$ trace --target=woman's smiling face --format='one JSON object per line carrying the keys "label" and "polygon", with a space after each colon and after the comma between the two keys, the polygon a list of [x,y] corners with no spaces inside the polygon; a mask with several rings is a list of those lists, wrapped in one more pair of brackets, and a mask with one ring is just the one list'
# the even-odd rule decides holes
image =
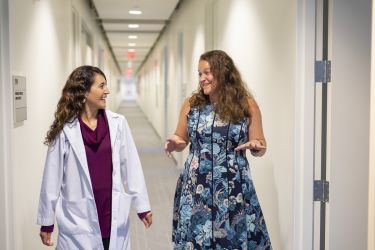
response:
{"label": "woman's smiling face", "polygon": [[105,109],[106,105],[106,98],[109,93],[110,93],[107,84],[106,80],[102,75],[98,74],[96,74],[94,83],[92,84],[90,89],[86,94],[86,100],[85,104],[97,109]]}
{"label": "woman's smiling face", "polygon": [[211,70],[210,65],[207,61],[203,60],[200,60],[199,63],[198,67],[199,79],[200,86],[202,89],[204,94],[212,97],[215,92],[216,88],[217,88],[217,84],[214,78],[213,73]]}

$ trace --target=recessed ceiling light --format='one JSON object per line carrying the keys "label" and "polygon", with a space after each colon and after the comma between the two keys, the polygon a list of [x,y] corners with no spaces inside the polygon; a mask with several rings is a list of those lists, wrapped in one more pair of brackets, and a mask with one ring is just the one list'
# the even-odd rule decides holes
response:
{"label": "recessed ceiling light", "polygon": [[138,15],[142,14],[142,11],[140,10],[136,10],[135,9],[127,11],[130,12],[128,13],[134,15]]}
{"label": "recessed ceiling light", "polygon": [[136,46],[136,43],[128,43],[128,46],[132,47]]}
{"label": "recessed ceiling light", "polygon": [[128,38],[131,39],[137,39],[138,38],[137,35],[129,35]]}
{"label": "recessed ceiling light", "polygon": [[134,28],[139,28],[139,25],[137,24],[130,24],[129,23],[128,28],[136,29]]}

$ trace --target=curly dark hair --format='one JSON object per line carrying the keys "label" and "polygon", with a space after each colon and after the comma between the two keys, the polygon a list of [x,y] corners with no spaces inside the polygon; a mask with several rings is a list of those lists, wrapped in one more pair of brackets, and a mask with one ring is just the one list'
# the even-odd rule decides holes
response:
{"label": "curly dark hair", "polygon": [[55,118],[49,130],[45,139],[44,144],[49,145],[54,141],[56,137],[64,127],[65,123],[73,121],[72,119],[80,115],[83,109],[84,105],[85,93],[89,91],[91,87],[95,80],[96,75],[99,74],[103,76],[106,79],[105,75],[99,68],[91,66],[85,65],[77,68],[70,74],[64,86],[62,91],[62,95],[57,105],[56,111],[54,115]]}
{"label": "curly dark hair", "polygon": [[[215,110],[222,120],[229,122],[239,122],[244,117],[250,117],[248,102],[248,98],[253,98],[242,79],[240,74],[233,61],[224,51],[218,50],[213,50],[205,53],[200,56],[200,61],[205,61],[209,63],[214,79],[217,83],[217,89],[216,89],[218,98],[215,104]],[[204,94],[203,90],[199,84],[198,90],[194,92],[189,101],[191,107],[199,107],[201,108],[205,105],[210,103],[209,96]]]}

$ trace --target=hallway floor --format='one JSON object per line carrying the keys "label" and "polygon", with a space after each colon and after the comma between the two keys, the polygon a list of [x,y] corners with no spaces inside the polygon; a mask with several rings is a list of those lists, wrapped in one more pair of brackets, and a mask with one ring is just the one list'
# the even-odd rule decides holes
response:
{"label": "hallway floor", "polygon": [[150,228],[146,230],[143,224],[138,218],[134,209],[131,213],[131,250],[163,250],[172,249],[171,235],[172,219],[172,209],[174,192],[177,180],[180,170],[176,167],[175,163],[164,154],[163,143],[152,127],[139,107],[135,103],[129,102],[123,102],[117,113],[123,114],[127,119],[141,159],[152,210],[153,214],[153,224]]}

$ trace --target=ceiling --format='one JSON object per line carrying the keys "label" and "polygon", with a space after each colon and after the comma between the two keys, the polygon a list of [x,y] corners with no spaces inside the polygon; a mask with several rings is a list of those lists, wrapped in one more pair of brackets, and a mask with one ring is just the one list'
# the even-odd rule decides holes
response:
{"label": "ceiling", "polygon": [[[122,73],[128,76],[130,72],[136,73],[147,55],[159,36],[164,27],[178,4],[179,0],[96,0],[92,0],[98,16],[99,20],[103,27],[115,57]],[[135,15],[129,13],[129,10],[140,10],[143,14]],[[129,24],[138,24],[139,28],[129,28]],[[132,59],[132,54],[135,55]]]}

